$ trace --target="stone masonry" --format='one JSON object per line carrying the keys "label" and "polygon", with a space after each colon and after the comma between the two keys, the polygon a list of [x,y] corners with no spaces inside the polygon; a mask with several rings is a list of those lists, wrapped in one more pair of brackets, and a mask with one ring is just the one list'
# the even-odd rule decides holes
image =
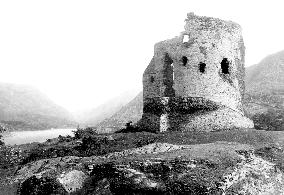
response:
{"label": "stone masonry", "polygon": [[177,37],[157,43],[154,48],[154,55],[150,63],[143,74],[143,114],[142,119],[137,123],[141,127],[153,131],[167,131],[171,130],[190,131],[211,131],[224,129],[241,128],[253,128],[253,122],[245,116],[242,103],[245,89],[244,82],[245,71],[244,66],[245,49],[240,26],[234,22],[221,20],[216,18],[197,16],[190,12],[186,19],[185,30]]}

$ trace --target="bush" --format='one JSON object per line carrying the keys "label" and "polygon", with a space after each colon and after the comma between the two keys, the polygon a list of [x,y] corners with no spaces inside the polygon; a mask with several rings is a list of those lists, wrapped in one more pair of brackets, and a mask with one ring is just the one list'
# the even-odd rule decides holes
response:
{"label": "bush", "polygon": [[[64,136],[59,135],[58,138],[58,142],[71,142],[73,139],[70,135]],[[48,139],[47,141],[49,141]]]}
{"label": "bush", "polygon": [[86,156],[99,155],[104,155],[113,151],[114,150],[113,145],[107,138],[108,137],[98,137],[92,136],[94,137],[89,136],[88,137],[84,137],[82,140],[81,150],[84,151]]}
{"label": "bush", "polygon": [[95,128],[89,127],[88,127],[84,129],[85,128],[79,128],[79,126],[75,132],[74,130],[74,135],[75,139],[81,139],[85,137],[89,137],[95,135],[97,135],[98,134]]}

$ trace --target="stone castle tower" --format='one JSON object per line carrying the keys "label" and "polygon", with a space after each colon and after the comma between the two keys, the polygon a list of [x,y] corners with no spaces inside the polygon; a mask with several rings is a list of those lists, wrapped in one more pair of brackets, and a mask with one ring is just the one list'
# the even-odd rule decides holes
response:
{"label": "stone castle tower", "polygon": [[253,122],[244,115],[243,107],[242,103],[245,89],[244,82],[245,71],[244,64],[245,49],[241,32],[241,27],[235,23],[214,18],[197,16],[190,12],[186,18],[185,31],[180,36],[167,40],[155,44],[154,55],[150,63],[143,74],[143,115],[139,125],[152,131],[166,131],[170,130],[193,131],[199,130],[204,131],[210,131],[222,129],[237,128],[253,128]]}

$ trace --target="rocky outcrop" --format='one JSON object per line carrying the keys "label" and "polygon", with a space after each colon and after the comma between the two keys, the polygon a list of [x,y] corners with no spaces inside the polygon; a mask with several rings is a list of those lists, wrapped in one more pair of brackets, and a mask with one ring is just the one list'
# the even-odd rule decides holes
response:
{"label": "rocky outcrop", "polygon": [[104,156],[78,157],[73,156],[40,160],[26,165],[17,170],[14,175],[1,183],[1,190],[8,193],[16,192],[21,195],[34,194],[151,194],[155,193],[160,194],[275,194],[283,194],[282,190],[284,186],[283,173],[278,165],[256,154],[254,147],[249,145],[231,142],[217,142],[213,143],[192,145],[179,145],[164,143],[155,143],[142,147],[109,154]]}

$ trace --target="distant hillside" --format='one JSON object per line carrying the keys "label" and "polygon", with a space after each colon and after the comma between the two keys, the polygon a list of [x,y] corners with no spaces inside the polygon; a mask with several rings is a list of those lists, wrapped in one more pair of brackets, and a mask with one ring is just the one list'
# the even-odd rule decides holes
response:
{"label": "distant hillside", "polygon": [[284,51],[283,51],[270,55],[262,60],[260,63],[247,68],[246,75],[247,73],[246,82],[246,91],[247,91],[245,99],[246,104],[245,105],[249,116],[254,120],[255,126],[257,129],[274,130],[284,130]]}
{"label": "distant hillside", "polygon": [[94,126],[106,119],[110,117],[115,113],[117,112],[124,106],[134,98],[138,91],[132,90],[125,92],[110,100],[95,108],[85,111],[76,113],[75,116],[77,121],[82,124],[85,125],[90,126]]}
{"label": "distant hillside", "polygon": [[[259,64],[251,66],[246,69],[246,89],[245,102],[244,106],[248,116],[254,120],[256,129],[275,130],[284,130],[284,51],[282,51],[264,58]],[[129,121],[137,122],[142,117],[143,101],[142,92],[140,92],[134,99],[109,118],[98,124],[99,131],[104,132],[112,131],[124,127],[125,123]]]}
{"label": "distant hillside", "polygon": [[266,93],[270,92],[274,93],[281,94],[283,95],[284,91],[284,50],[277,53],[270,55],[262,60],[259,64],[254,65],[247,68],[246,73],[246,84],[247,90],[248,92],[259,93]]}
{"label": "distant hillside", "polygon": [[73,126],[75,125],[71,116],[65,109],[57,105],[53,102],[45,95],[38,90],[30,86],[4,83],[0,83],[0,123],[4,124],[10,128],[17,130],[36,129],[41,129],[63,127]]}
{"label": "distant hillside", "polygon": [[134,123],[138,121],[142,116],[143,111],[143,95],[141,91],[136,97],[127,104],[121,108],[121,109],[109,118],[105,119],[103,122],[99,123],[97,127],[100,132],[110,132],[124,127],[126,122],[132,121]]}

